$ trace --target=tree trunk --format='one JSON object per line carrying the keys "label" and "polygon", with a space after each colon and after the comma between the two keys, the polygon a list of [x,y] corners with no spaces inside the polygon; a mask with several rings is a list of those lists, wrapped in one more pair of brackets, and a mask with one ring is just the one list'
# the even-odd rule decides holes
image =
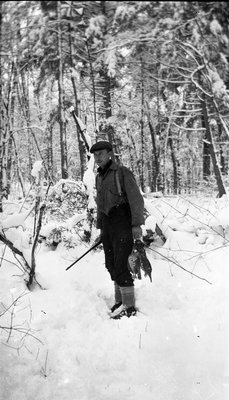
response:
{"label": "tree trunk", "polygon": [[12,132],[14,109],[14,102],[15,96],[13,96],[14,88],[15,84],[14,80],[14,76],[15,70],[14,63],[12,62],[9,71],[7,83],[6,80],[4,88],[2,84],[4,81],[0,74],[1,84],[1,110],[0,143],[0,181],[1,195],[7,198],[10,192],[11,176],[12,154]]}
{"label": "tree trunk", "polygon": [[220,123],[218,125],[219,146],[220,160],[221,171],[223,175],[226,175],[228,171],[227,166],[227,165],[223,149],[222,140],[222,127]]}
{"label": "tree trunk", "polygon": [[83,133],[81,130],[81,129],[77,120],[77,116],[78,117],[76,112],[75,109],[70,113],[72,114],[76,125],[76,129],[78,144],[79,148],[80,162],[80,170],[81,180],[83,177],[86,169],[87,163],[86,154],[86,150],[90,150],[85,147],[85,141],[83,141],[83,136],[82,138]]}
{"label": "tree trunk", "polygon": [[[1,189],[3,184],[2,167],[2,162],[3,142],[2,138],[3,126],[4,116],[3,111],[4,107],[3,96],[3,84],[2,86],[3,79],[2,74],[3,76],[2,65],[2,57],[0,57],[0,187]],[[2,43],[2,3],[1,1],[0,8],[0,43]],[[2,194],[2,190],[0,190],[0,213],[3,212],[2,199],[3,201]]]}
{"label": "tree trunk", "polygon": [[151,138],[152,144],[152,167],[151,186],[151,190],[153,191],[157,191],[158,189],[157,185],[159,173],[160,166],[159,163],[158,154],[158,150],[156,144],[156,133],[150,120],[150,116],[148,114],[148,117],[149,121],[148,121]]}
{"label": "tree trunk", "polygon": [[[82,141],[80,133],[81,133],[81,130],[78,123],[77,123],[75,118],[74,117],[76,124],[76,130],[78,146],[79,150],[80,162],[80,172],[81,180],[83,178],[86,166],[85,163],[85,158],[86,160],[85,153],[85,147]],[[78,104],[79,102],[77,94],[76,84],[73,75],[71,75],[71,79],[74,95],[75,104],[74,105],[74,113],[73,117],[75,114],[78,118],[79,117]]]}
{"label": "tree trunk", "polygon": [[34,283],[36,266],[35,253],[36,248],[38,243],[39,234],[41,229],[42,223],[42,219],[45,208],[45,204],[40,205],[40,199],[37,199],[36,204],[35,210],[37,211],[40,206],[38,217],[38,220],[34,239],[31,252],[31,265],[29,273],[29,278],[27,284],[28,289],[30,289],[32,284]]}
{"label": "tree trunk", "polygon": [[[207,139],[207,134],[205,130],[205,136],[203,140],[203,178],[206,182],[210,177],[211,171],[211,163],[210,144]],[[204,120],[204,117],[202,126],[206,128]]]}
{"label": "tree trunk", "polygon": [[18,153],[14,136],[12,136],[13,146],[14,144],[15,161],[17,174],[18,180],[20,184],[23,196],[24,198],[26,195],[26,191],[24,185],[24,183],[21,171],[19,157],[18,158]]}
{"label": "tree trunk", "polygon": [[144,126],[144,102],[145,104],[144,95],[144,79],[143,66],[143,62],[141,58],[141,112],[140,125],[141,145],[141,187],[144,192],[145,184],[145,176],[144,172],[145,160],[145,145]]}
{"label": "tree trunk", "polygon": [[12,129],[10,129],[8,142],[7,157],[7,167],[6,172],[7,190],[7,197],[10,193],[10,191],[12,182],[11,178],[12,172],[12,156],[13,150],[12,145],[13,143],[12,138],[13,134]]}
{"label": "tree trunk", "polygon": [[214,142],[211,130],[209,123],[209,120],[207,108],[205,100],[201,100],[201,105],[202,107],[204,124],[206,131],[206,137],[209,144],[210,151],[213,168],[218,188],[219,193],[219,197],[222,197],[225,193],[226,195],[226,190],[224,185],[222,176],[216,156]]}
{"label": "tree trunk", "polygon": [[163,165],[163,193],[166,194],[167,194],[168,190],[167,183],[167,157],[168,143],[171,131],[172,120],[172,116],[176,106],[176,103],[174,103],[171,113],[168,119],[166,130],[165,138],[164,143]]}
{"label": "tree trunk", "polygon": [[45,179],[50,180],[53,182],[55,180],[54,175],[55,177],[54,168],[53,145],[53,129],[54,125],[58,122],[58,116],[59,110],[52,106],[52,90],[54,82],[54,81],[53,77],[48,81],[47,88],[47,93],[48,113],[48,117],[45,130],[45,135],[44,133],[45,139],[45,159],[47,167],[47,169],[45,169]]}
{"label": "tree trunk", "polygon": [[178,171],[177,164],[174,147],[172,138],[170,135],[168,139],[168,144],[170,148],[171,152],[171,156],[173,168],[173,185],[174,193],[178,194],[179,184]]}
{"label": "tree trunk", "polygon": [[0,75],[1,93],[1,98],[0,103],[1,107],[0,112],[0,189],[1,187],[0,194],[0,212],[2,212],[3,211],[2,204],[4,192],[4,186],[5,188],[3,169],[5,154],[5,137],[6,133],[5,120],[5,108],[3,99],[3,95],[2,80]]}
{"label": "tree trunk", "polygon": [[64,79],[64,75],[62,55],[62,42],[61,19],[61,2],[57,0],[57,9],[58,31],[58,57],[59,61],[58,82],[59,106],[59,114],[60,134],[60,138],[61,160],[61,176],[64,180],[68,178],[67,151],[66,132],[65,100],[64,102],[64,85],[63,81]]}
{"label": "tree trunk", "polygon": [[[28,155],[29,165],[29,172],[33,169],[33,164],[36,158],[34,144],[32,136],[31,127],[31,120],[30,105],[29,88],[29,84],[28,79],[26,80],[25,72],[23,70],[19,72],[19,68],[17,68],[18,76],[21,77],[21,86],[19,81],[18,79],[17,85],[19,93],[18,94],[20,99],[20,103],[24,117],[26,122],[27,130]],[[29,178],[32,179],[31,175],[29,173]]]}
{"label": "tree trunk", "polygon": [[50,175],[51,177],[52,181],[54,176],[53,169],[53,150],[52,146],[53,138],[53,126],[56,120],[56,116],[52,113],[51,113],[47,122],[47,125],[45,133],[46,141],[46,153],[45,157],[48,171],[49,171],[49,175],[46,170],[45,173],[45,179],[49,179]]}
{"label": "tree trunk", "polygon": [[[130,139],[132,146],[132,147],[134,150],[134,156],[132,156],[131,151],[130,149],[131,159],[132,165],[136,165],[135,166],[137,170],[137,174],[135,174],[136,179],[138,184],[141,185],[141,169],[139,163],[138,157],[137,156],[138,152],[136,146],[133,136],[130,131],[128,128],[127,133]],[[134,172],[134,167],[133,170]]]}
{"label": "tree trunk", "polygon": [[[71,24],[69,24],[68,27],[69,48],[70,55],[71,75],[71,79],[74,96],[74,114],[78,117],[80,117],[79,112],[79,106],[80,100],[78,99],[78,95],[77,90],[76,81],[73,74],[74,69],[73,56],[73,40],[71,32]],[[80,134],[80,128],[76,121],[76,132],[79,151],[80,161],[80,171],[81,181],[83,178],[86,166],[85,165],[85,147],[82,142]],[[72,1],[71,3],[71,15],[72,13]]]}

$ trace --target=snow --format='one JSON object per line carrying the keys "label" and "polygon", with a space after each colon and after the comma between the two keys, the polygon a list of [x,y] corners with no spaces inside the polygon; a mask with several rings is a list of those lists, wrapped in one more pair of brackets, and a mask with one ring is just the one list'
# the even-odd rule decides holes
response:
{"label": "snow", "polygon": [[95,37],[96,35],[101,36],[101,30],[104,25],[105,21],[105,17],[101,15],[98,15],[98,16],[90,18],[89,22],[89,26],[86,30],[85,33],[87,38],[89,39],[94,32]]}
{"label": "snow", "polygon": [[[120,399],[135,400],[229,400],[229,389],[228,262],[229,258],[228,233],[228,196],[218,199],[203,197],[186,199],[178,196],[169,198],[149,198],[144,199],[149,213],[145,226],[155,231],[156,222],[168,237],[164,244],[157,235],[146,251],[152,266],[152,284],[147,276],[135,281],[136,303],[139,310],[137,316],[116,321],[109,318],[108,310],[113,303],[113,285],[104,266],[104,254],[101,247],[88,254],[66,272],[66,268],[86,251],[90,245],[80,244],[68,250],[61,242],[54,252],[42,242],[38,247],[36,254],[37,280],[41,286],[36,285],[31,292],[26,288],[22,268],[10,251],[0,244],[0,252],[2,259],[0,266],[0,324],[1,328],[0,363],[0,400],[116,400]],[[4,330],[11,325],[15,330]],[[22,228],[18,226],[18,237]]]}
{"label": "snow", "polygon": [[94,155],[92,154],[91,153],[90,158],[87,164],[87,168],[84,174],[83,178],[83,182],[85,186],[88,197],[88,208],[89,210],[94,208],[96,207],[95,198],[95,181],[94,166],[95,164],[94,159]]}
{"label": "snow", "polygon": [[40,160],[36,161],[35,161],[33,165],[32,172],[31,170],[31,175],[35,178],[38,183],[39,179],[39,175],[43,167],[43,162]]}
{"label": "snow", "polygon": [[210,25],[210,29],[212,33],[216,36],[222,32],[222,27],[216,19],[215,18],[211,21]]}

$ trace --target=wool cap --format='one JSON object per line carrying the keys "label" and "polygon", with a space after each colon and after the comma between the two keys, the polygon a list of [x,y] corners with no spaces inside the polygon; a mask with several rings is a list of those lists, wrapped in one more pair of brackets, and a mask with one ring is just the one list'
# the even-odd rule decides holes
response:
{"label": "wool cap", "polygon": [[97,142],[93,145],[92,146],[90,150],[91,153],[94,153],[96,151],[106,149],[109,151],[112,151],[112,145],[107,141],[99,141]]}

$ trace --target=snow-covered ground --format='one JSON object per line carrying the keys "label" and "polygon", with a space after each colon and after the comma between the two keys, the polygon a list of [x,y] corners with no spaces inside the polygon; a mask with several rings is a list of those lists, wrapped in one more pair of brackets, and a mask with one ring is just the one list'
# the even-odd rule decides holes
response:
{"label": "snow-covered ground", "polygon": [[[229,208],[227,195],[220,199],[184,199],[177,197],[155,199],[149,197],[145,200],[149,215],[146,226],[154,230],[156,221],[168,237],[164,245],[158,236],[146,251],[152,266],[152,284],[147,276],[135,281],[136,295],[136,304],[139,310],[137,316],[114,321],[109,318],[108,310],[113,303],[113,285],[104,266],[104,255],[101,248],[89,254],[67,271],[67,267],[88,248],[84,245],[68,249],[61,243],[54,252],[43,243],[37,248],[37,279],[42,288],[36,286],[31,292],[26,288],[21,270],[9,261],[17,262],[12,254],[1,245],[0,249],[3,259],[0,268],[0,327],[0,400],[7,400],[172,400],[229,400],[229,310],[229,248],[228,244]],[[11,331],[2,328],[13,326]]]}

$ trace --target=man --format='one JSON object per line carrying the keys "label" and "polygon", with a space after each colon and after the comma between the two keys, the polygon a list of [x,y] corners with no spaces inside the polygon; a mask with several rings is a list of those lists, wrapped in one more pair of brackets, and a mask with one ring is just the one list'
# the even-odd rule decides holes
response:
{"label": "man", "polygon": [[105,265],[110,274],[111,278],[114,282],[115,303],[111,309],[111,318],[118,319],[124,316],[130,317],[136,314],[134,286],[134,282],[128,267],[128,259],[133,247],[134,240],[140,239],[142,235],[142,231],[141,227],[144,223],[144,201],[133,175],[129,169],[123,166],[119,166],[111,159],[112,151],[112,145],[106,141],[99,141],[91,147],[90,152],[94,154],[94,158],[98,168],[96,179],[97,199],[97,228],[101,230],[101,235],[105,256]]}

